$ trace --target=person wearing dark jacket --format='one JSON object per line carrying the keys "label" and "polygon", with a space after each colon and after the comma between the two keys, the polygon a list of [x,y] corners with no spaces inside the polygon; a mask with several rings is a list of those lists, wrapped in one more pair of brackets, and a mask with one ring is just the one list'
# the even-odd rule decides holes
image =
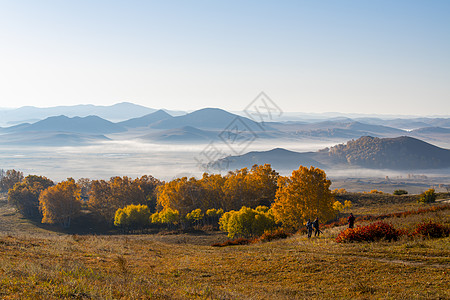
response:
{"label": "person wearing dark jacket", "polygon": [[319,220],[317,216],[316,218],[313,223],[313,224],[315,231],[315,236],[319,236],[320,234],[319,224]]}
{"label": "person wearing dark jacket", "polygon": [[354,226],[355,218],[351,212],[350,215],[348,218],[348,228],[353,228]]}
{"label": "person wearing dark jacket", "polygon": [[312,233],[313,229],[313,223],[309,220],[311,219],[308,219],[306,224],[307,232],[307,237],[310,238],[311,238]]}

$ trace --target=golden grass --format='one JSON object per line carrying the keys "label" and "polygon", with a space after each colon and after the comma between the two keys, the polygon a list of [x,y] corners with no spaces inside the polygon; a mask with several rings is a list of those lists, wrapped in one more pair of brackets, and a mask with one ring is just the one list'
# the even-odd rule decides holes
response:
{"label": "golden grass", "polygon": [[[450,238],[431,240],[412,240],[404,239],[394,242],[340,244],[334,243],[334,238],[342,228],[331,228],[322,237],[309,239],[302,235],[295,235],[285,240],[250,245],[219,248],[208,246],[219,239],[227,239],[223,233],[203,236],[185,234],[168,236],[154,235],[118,235],[106,236],[50,234],[40,232],[0,233],[0,299],[250,299],[330,299],[341,298],[372,299],[450,298],[450,269]],[[386,220],[397,225],[419,222],[419,215]],[[449,223],[449,210],[437,215],[427,215],[422,218],[438,218]]]}

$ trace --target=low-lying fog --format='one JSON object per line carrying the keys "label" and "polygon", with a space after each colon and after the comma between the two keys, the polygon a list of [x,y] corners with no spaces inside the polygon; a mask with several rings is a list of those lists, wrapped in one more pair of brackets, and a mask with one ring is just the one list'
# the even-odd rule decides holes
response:
{"label": "low-lying fog", "polygon": [[[210,144],[186,144],[182,145],[166,144],[155,144],[129,140],[127,141],[110,141],[88,146],[68,147],[36,147],[14,146],[0,146],[0,169],[16,169],[28,174],[43,175],[55,181],[60,181],[70,177],[77,179],[84,177],[92,179],[108,179],[113,176],[129,176],[133,178],[145,175],[151,175],[162,180],[167,180],[183,176],[193,176],[200,177],[205,170],[200,167],[198,161],[207,162],[208,157],[221,158],[224,154],[231,155],[237,155],[225,144],[217,142]],[[247,148],[241,154],[251,151],[264,151],[279,147],[298,152],[315,151],[337,144],[337,141],[280,141],[256,140]],[[329,177],[366,177],[405,176],[408,172],[397,172],[389,170],[326,170]],[[283,175],[289,175],[293,170],[277,170]],[[449,174],[449,169],[441,172],[429,174],[442,175]],[[211,173],[218,173],[218,170],[207,170]],[[294,165],[292,169],[296,169],[299,167]]]}

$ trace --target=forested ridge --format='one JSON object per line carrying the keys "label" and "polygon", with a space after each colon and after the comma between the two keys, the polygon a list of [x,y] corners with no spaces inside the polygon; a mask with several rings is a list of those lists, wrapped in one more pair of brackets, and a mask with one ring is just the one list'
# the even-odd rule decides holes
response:
{"label": "forested ridge", "polygon": [[429,169],[450,167],[450,150],[437,147],[430,144],[414,138],[404,136],[395,138],[380,138],[368,136],[364,136],[356,140],[352,140],[344,144],[339,144],[328,149],[328,153],[334,163],[338,163],[371,168],[404,169]]}

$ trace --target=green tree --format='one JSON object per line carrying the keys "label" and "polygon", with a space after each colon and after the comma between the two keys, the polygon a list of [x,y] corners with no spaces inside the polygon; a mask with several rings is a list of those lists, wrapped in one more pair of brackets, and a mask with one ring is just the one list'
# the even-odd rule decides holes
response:
{"label": "green tree", "polygon": [[41,216],[39,209],[39,197],[41,192],[49,187],[54,185],[54,183],[46,177],[34,175],[27,175],[20,183],[16,183],[13,188],[9,190],[8,195],[8,200],[10,204],[14,205],[23,216],[30,218],[40,218]]}
{"label": "green tree", "polygon": [[296,230],[302,226],[307,219],[313,219],[317,216],[323,223],[336,216],[333,207],[334,200],[329,188],[331,184],[323,170],[313,167],[309,168],[301,166],[298,170],[293,171],[291,177],[281,177],[279,181],[279,187],[277,191],[275,201],[272,206],[272,210],[276,221],[282,223],[284,228]]}

